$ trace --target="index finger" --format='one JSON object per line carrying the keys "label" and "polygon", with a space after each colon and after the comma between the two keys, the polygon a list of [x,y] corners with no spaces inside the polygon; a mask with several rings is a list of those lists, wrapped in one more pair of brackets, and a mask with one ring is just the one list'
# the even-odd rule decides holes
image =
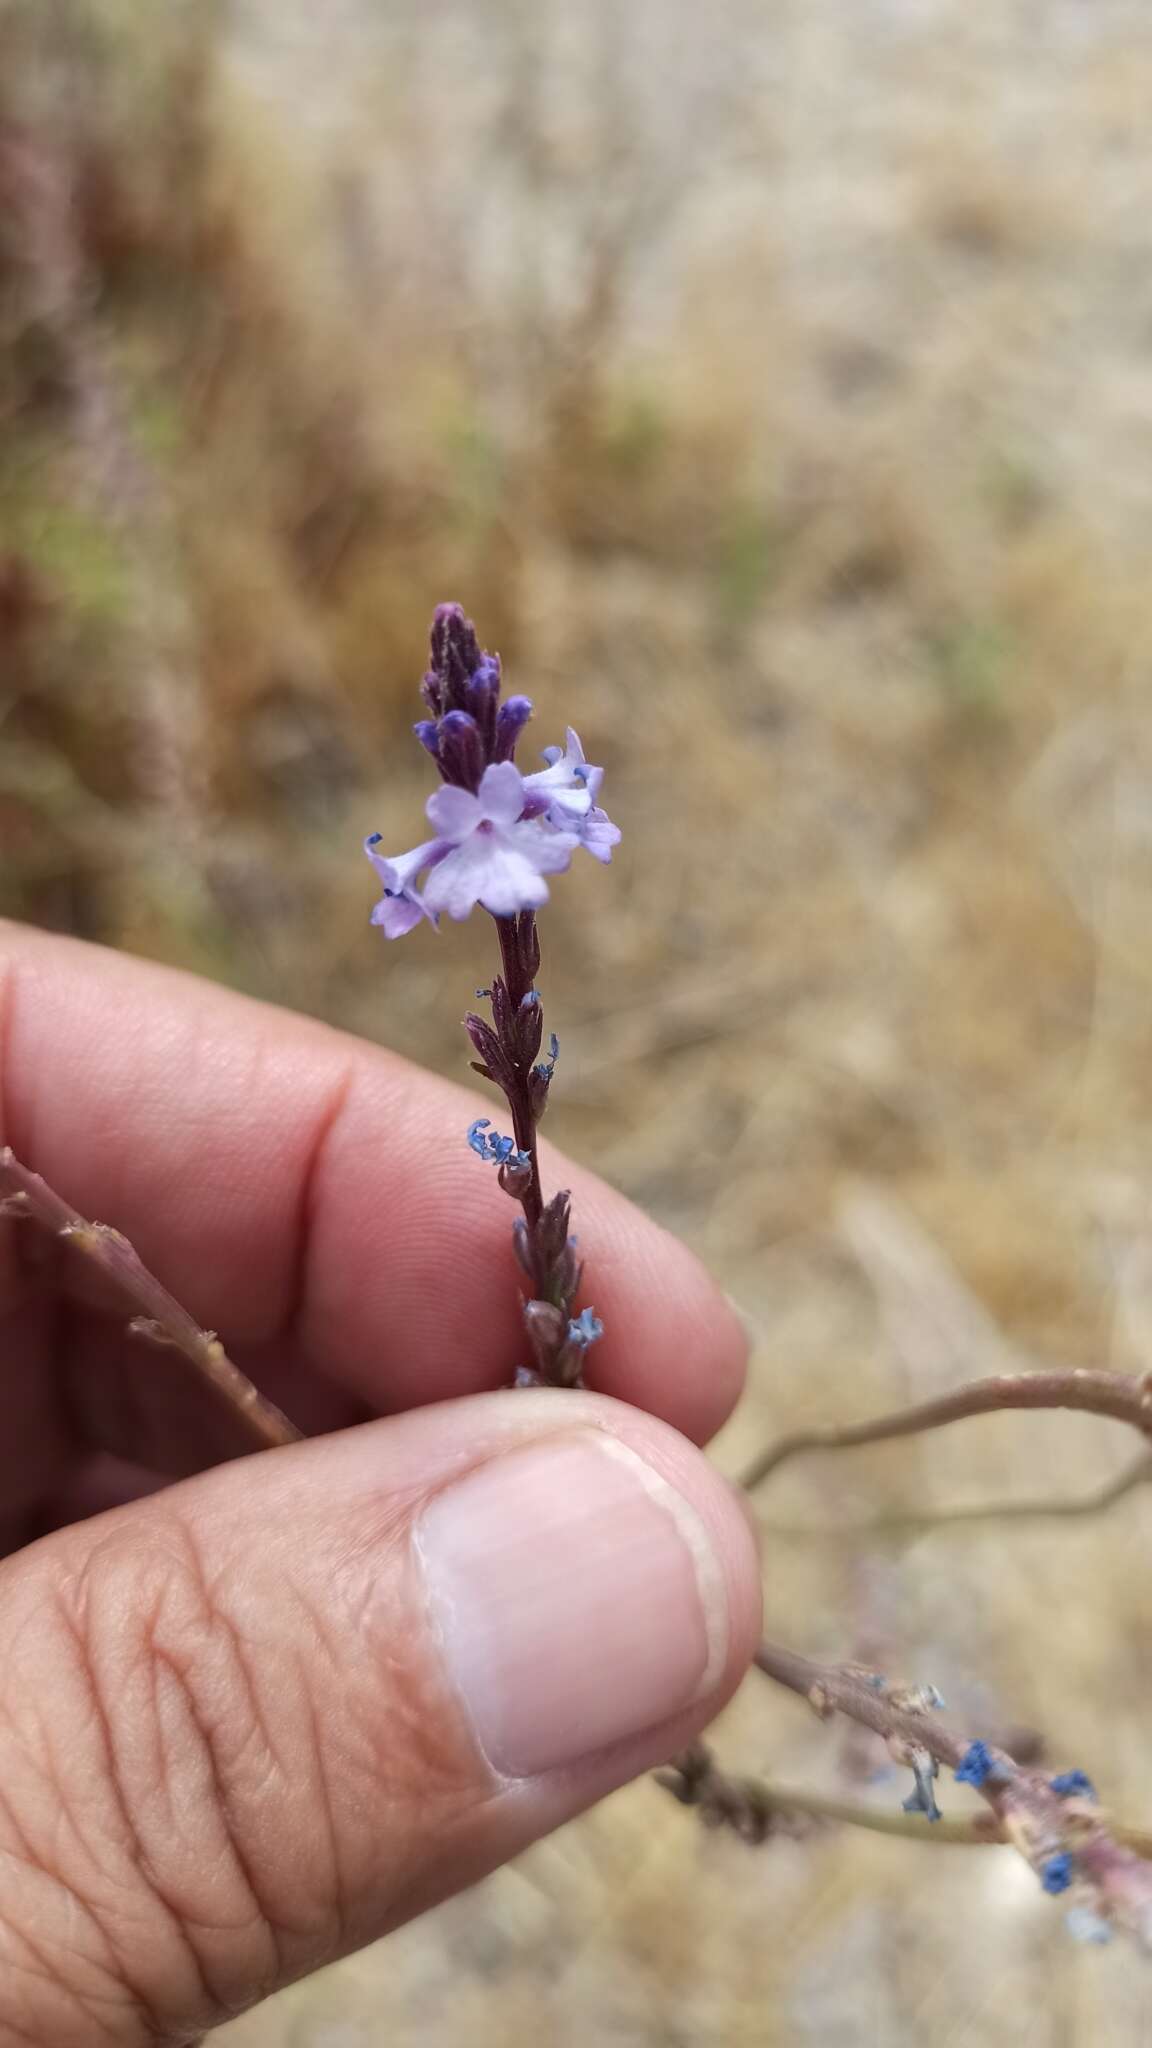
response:
{"label": "index finger", "polygon": [[[0,1143],[7,1143],[86,1215],[118,1226],[191,1313],[232,1342],[300,1356],[385,1411],[501,1385],[524,1351],[509,1202],[463,1144],[468,1123],[486,1107],[476,1096],[363,1041],[175,971],[82,943],[0,923]],[[606,1332],[588,1359],[591,1384],[658,1415],[701,1443],[726,1419],[742,1385],[746,1345],[739,1321],[693,1255],[627,1201],[543,1145],[546,1187],[570,1186],[586,1274],[583,1299],[594,1302]]]}

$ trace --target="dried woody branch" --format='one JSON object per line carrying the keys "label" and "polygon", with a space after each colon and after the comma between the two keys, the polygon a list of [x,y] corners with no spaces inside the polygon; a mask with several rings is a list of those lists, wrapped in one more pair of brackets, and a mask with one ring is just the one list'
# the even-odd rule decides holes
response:
{"label": "dried woody branch", "polygon": [[856,1666],[823,1664],[766,1641],[756,1655],[756,1665],[766,1676],[805,1699],[822,1719],[841,1713],[883,1738],[895,1760],[912,1769],[916,1788],[904,1811],[923,1813],[931,1823],[938,1819],[933,1784],[941,1765],[950,1768],[959,1782],[971,1785],[986,1801],[1003,1837],[1030,1863],[1047,1893],[1067,1894],[1084,1932],[1105,1938],[1112,1924],[1122,1926],[1152,1951],[1152,1865],[1116,1836],[1096,1802],[1091,1783],[1080,1770],[1049,1777],[1018,1764],[1003,1748],[959,1732],[935,1715],[940,1698],[930,1689],[897,1689],[881,1675]]}
{"label": "dried woody branch", "polygon": [[862,1447],[927,1432],[980,1415],[1005,1411],[1064,1409],[1097,1414],[1131,1424],[1152,1442],[1152,1380],[1109,1371],[1074,1369],[998,1375],[972,1382],[950,1393],[861,1424],[799,1431],[783,1437],[757,1457],[739,1481],[748,1490],[754,1489],[792,1458],[810,1452]]}
{"label": "dried woody branch", "polygon": [[9,1147],[0,1151],[0,1216],[29,1219],[85,1258],[108,1282],[131,1310],[128,1328],[141,1338],[176,1350],[191,1364],[215,1400],[223,1402],[243,1424],[253,1451],[276,1447],[298,1440],[299,1432],[230,1359],[216,1334],[202,1329],[144,1265],[127,1239],[110,1226],[85,1219],[49,1187],[42,1177],[20,1164]]}
{"label": "dried woody branch", "polygon": [[761,1533],[790,1539],[843,1541],[845,1537],[876,1536],[934,1531],[942,1527],[979,1526],[991,1522],[1084,1519],[1103,1514],[1140,1487],[1152,1483],[1152,1452],[1140,1454],[1110,1481],[1091,1492],[1077,1496],[1057,1495],[1018,1499],[993,1499],[931,1508],[887,1511],[858,1521],[803,1525],[759,1518]]}

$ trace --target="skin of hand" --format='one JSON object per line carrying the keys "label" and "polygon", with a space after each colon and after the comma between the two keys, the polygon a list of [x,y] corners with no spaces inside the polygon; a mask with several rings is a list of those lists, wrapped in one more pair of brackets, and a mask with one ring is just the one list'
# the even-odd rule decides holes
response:
{"label": "skin of hand", "polygon": [[[24,1222],[0,1223],[0,2048],[182,2042],[458,1891],[610,1791],[685,1746],[725,1704],[750,1662],[760,1629],[759,1561],[739,1500],[697,1450],[727,1416],[742,1386],[746,1345],[738,1321],[689,1253],[603,1185],[542,1147],[548,1187],[568,1185],[603,1339],[588,1358],[596,1391],[499,1391],[521,1349],[509,1204],[463,1142],[478,1100],[368,1044],[167,970],[0,922],[0,1137],[86,1215],[122,1228],[148,1265],[303,1429],[308,1442],[198,1471],[212,1446],[158,1472],[99,1448],[84,1417],[110,1410],[143,1348]],[[147,1350],[148,1374],[169,1372],[168,1354]]]}

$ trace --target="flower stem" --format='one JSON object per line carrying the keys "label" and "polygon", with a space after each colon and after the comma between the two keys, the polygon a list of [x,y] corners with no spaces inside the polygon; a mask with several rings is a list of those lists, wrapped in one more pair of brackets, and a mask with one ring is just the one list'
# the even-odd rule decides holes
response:
{"label": "flower stem", "polygon": [[533,1354],[533,1366],[517,1369],[516,1384],[581,1385],[584,1353],[600,1334],[600,1325],[590,1309],[575,1319],[572,1312],[582,1272],[569,1231],[569,1195],[562,1190],[546,1201],[541,1187],[536,1128],[546,1104],[557,1050],[555,1038],[550,1039],[548,1056],[542,1060],[543,1012],[535,980],[541,957],[532,909],[513,915],[495,917],[503,971],[485,993],[492,1004],[492,1022],[471,1012],[463,1021],[474,1049],[480,1056],[473,1068],[503,1091],[512,1117],[515,1139],[495,1139],[495,1151],[474,1140],[485,1119],[469,1134],[475,1148],[498,1163],[501,1188],[519,1202],[524,1216],[515,1229],[517,1256],[528,1285],[523,1315]]}
{"label": "flower stem", "polygon": [[[510,1058],[512,1085],[505,1088],[518,1148],[530,1161],[530,1179],[519,1196],[531,1242],[534,1236],[544,1208],[537,1149],[537,1120],[532,1106],[530,1077],[534,1058],[525,1058],[517,1047]],[[534,975],[540,958],[533,911],[528,910],[518,916],[494,917],[500,944],[504,977],[513,1011],[518,1014],[524,1001],[534,993]]]}

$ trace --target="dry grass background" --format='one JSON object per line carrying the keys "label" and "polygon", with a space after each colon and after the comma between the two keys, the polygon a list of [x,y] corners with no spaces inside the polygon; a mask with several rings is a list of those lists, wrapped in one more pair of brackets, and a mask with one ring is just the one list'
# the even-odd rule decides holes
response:
{"label": "dry grass background", "polygon": [[[570,716],[609,775],[626,842],[611,872],[572,876],[546,917],[546,992],[564,1044],[551,1133],[690,1238],[747,1310],[758,1334],[751,1396],[716,1453],[729,1470],[777,1429],[926,1395],[1006,1359],[1148,1365],[1152,1336],[1152,154],[1152,20],[1132,0],[871,0],[662,0],[408,1],[177,0],[160,15],[123,0],[0,1],[0,908],[175,961],[313,1010],[459,1074],[461,998],[489,967],[481,931],[376,944],[358,838],[375,825],[399,845],[417,822],[425,778],[406,734],[431,603],[458,595],[539,706],[541,744]],[[712,1837],[642,1784],[421,1925],[224,2030],[233,2048],[351,2048],[404,2043],[811,2044],[1137,2044],[1152,2040],[1147,1969],[1122,1951],[1078,1951],[1007,1851],[930,1850],[844,1833],[752,1852]],[[1117,1470],[1126,1447],[1090,1421],[998,1418],[923,1444],[796,1467],[762,1501],[772,1631],[815,1653],[865,1656],[938,1685],[986,1727],[1036,1727],[1132,1818],[1152,1822],[1149,1502],[1135,1494],[1098,1520],[932,1525],[941,1506],[1087,1490]],[[749,1684],[716,1737],[731,1765],[867,1792],[876,1758]]]}

